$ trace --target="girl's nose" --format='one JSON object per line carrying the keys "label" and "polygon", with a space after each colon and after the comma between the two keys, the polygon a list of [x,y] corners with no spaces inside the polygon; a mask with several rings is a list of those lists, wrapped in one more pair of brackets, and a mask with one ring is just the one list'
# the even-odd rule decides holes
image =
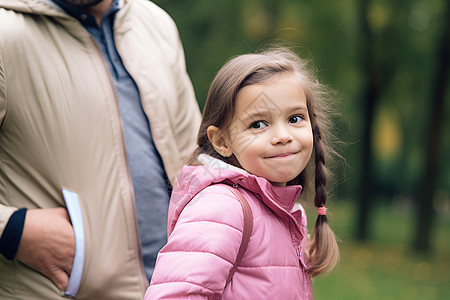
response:
{"label": "girl's nose", "polygon": [[282,144],[286,144],[292,141],[293,139],[288,129],[283,126],[279,126],[276,128],[274,128],[275,130],[274,134],[271,140],[272,145]]}

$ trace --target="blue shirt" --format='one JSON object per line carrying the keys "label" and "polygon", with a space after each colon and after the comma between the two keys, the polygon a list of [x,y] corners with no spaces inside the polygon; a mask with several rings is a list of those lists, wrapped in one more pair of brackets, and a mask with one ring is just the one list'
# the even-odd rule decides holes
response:
{"label": "blue shirt", "polygon": [[170,194],[168,181],[161,158],[153,142],[149,122],[142,106],[138,89],[134,81],[124,66],[115,46],[113,31],[113,26],[115,15],[120,8],[119,1],[114,0],[111,7],[102,20],[100,28],[92,15],[61,0],[51,0],[56,3],[67,13],[78,20],[95,39],[102,53],[109,70],[115,90],[122,119],[124,137],[129,169],[134,187],[138,223],[142,249],[143,260],[145,272],[150,281],[158,251],[166,244],[167,228],[167,216]]}

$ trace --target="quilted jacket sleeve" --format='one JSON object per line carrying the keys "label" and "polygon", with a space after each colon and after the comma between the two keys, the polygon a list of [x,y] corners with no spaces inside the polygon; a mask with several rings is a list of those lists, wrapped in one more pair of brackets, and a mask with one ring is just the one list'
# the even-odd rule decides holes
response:
{"label": "quilted jacket sleeve", "polygon": [[228,189],[219,186],[210,186],[197,195],[183,210],[172,233],[169,237],[167,245],[161,250],[158,256],[155,269],[150,286],[146,292],[145,299],[210,299],[222,293],[230,270],[235,261],[242,238],[243,224],[243,212],[240,203]]}

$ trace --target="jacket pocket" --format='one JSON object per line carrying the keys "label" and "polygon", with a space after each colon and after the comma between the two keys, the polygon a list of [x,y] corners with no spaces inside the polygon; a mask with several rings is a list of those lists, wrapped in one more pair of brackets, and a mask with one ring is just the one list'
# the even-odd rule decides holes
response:
{"label": "jacket pocket", "polygon": [[67,288],[62,294],[65,296],[76,297],[79,289],[83,272],[84,265],[85,247],[85,240],[83,219],[79,199],[76,193],[63,188],[62,191],[63,195],[70,218],[74,230],[75,242],[75,253],[74,257],[73,264]]}

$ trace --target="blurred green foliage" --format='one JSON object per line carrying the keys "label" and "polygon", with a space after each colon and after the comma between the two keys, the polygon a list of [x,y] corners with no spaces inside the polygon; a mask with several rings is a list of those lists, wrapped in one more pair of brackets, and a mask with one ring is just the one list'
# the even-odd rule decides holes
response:
{"label": "blurred green foliage", "polygon": [[[425,257],[409,250],[410,236],[414,227],[408,214],[401,210],[394,209],[391,205],[379,205],[374,213],[374,236],[371,241],[363,244],[354,242],[350,237],[353,224],[349,221],[354,219],[354,211],[349,202],[341,201],[332,207],[330,220],[336,234],[340,238],[341,260],[335,270],[327,277],[319,277],[313,280],[314,300],[329,299],[336,300],[360,299],[369,300],[432,300],[447,299],[450,294],[450,275],[448,271],[450,267],[450,240],[448,236],[450,229],[450,218],[442,218],[437,222],[434,237],[437,242],[434,253]],[[315,209],[308,209],[309,229],[312,228],[315,215]]]}

